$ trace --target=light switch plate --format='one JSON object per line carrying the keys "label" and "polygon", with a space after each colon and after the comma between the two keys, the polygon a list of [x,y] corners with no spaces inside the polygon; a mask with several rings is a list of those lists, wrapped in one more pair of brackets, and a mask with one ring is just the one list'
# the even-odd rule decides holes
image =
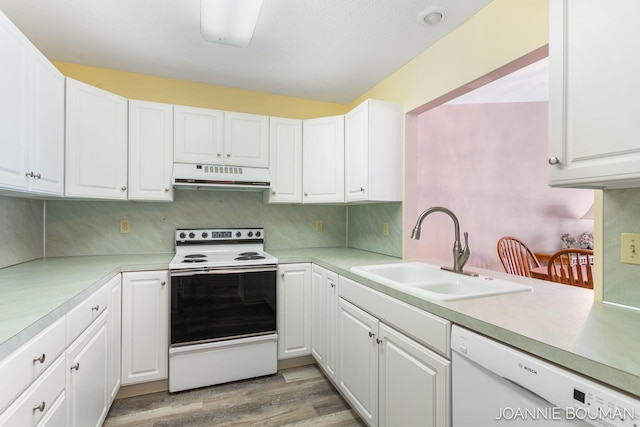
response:
{"label": "light switch plate", "polygon": [[640,234],[632,233],[621,233],[621,263],[640,264]]}

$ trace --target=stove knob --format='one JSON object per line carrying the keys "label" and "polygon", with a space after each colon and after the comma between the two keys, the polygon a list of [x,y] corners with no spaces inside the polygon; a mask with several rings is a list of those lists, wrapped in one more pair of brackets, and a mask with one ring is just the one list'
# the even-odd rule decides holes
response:
{"label": "stove knob", "polygon": [[256,231],[256,237],[260,237],[261,236],[261,232],[260,231]]}
{"label": "stove knob", "polygon": [[179,235],[180,238],[183,239],[186,237],[186,233],[185,232],[181,232]]}
{"label": "stove knob", "polygon": [[203,232],[202,235],[203,238],[205,238],[209,235],[208,234],[207,232]]}
{"label": "stove knob", "polygon": [[195,234],[194,232],[190,232],[189,234],[189,238],[193,238],[191,239],[195,238]]}
{"label": "stove knob", "polygon": [[239,231],[237,232],[236,233],[236,237],[239,238],[241,237],[241,232]]}
{"label": "stove knob", "polygon": [[248,233],[248,237],[253,237],[253,232],[249,231]]}

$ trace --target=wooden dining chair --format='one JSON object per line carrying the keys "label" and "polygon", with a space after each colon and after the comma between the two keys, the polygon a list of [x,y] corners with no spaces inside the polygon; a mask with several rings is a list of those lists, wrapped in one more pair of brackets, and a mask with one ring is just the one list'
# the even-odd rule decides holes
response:
{"label": "wooden dining chair", "polygon": [[506,272],[512,274],[522,276],[531,277],[530,270],[541,266],[540,262],[532,251],[520,240],[511,236],[505,236],[500,238],[497,244],[497,249],[499,257]]}
{"label": "wooden dining chair", "polygon": [[564,249],[551,255],[548,264],[548,270],[549,280],[560,283],[591,289],[593,289],[593,251],[585,249]]}

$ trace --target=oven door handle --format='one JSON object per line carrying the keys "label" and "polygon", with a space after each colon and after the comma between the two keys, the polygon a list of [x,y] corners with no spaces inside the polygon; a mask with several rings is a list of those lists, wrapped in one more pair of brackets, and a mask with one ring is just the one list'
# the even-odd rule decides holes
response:
{"label": "oven door handle", "polygon": [[190,276],[198,274],[236,274],[241,273],[264,272],[277,271],[277,265],[268,265],[270,266],[242,267],[211,268],[203,267],[205,268],[199,268],[175,270],[170,270],[170,277],[186,276]]}

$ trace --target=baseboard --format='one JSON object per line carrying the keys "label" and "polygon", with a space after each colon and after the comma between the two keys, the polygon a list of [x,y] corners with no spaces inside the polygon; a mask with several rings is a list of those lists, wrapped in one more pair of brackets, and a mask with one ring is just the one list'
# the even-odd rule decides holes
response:
{"label": "baseboard", "polygon": [[115,399],[119,399],[131,397],[165,391],[168,391],[168,379],[162,380],[125,386],[122,386],[118,392]]}
{"label": "baseboard", "polygon": [[284,359],[278,360],[277,367],[278,370],[291,368],[308,365],[314,364],[316,363],[315,359],[311,356],[302,356],[300,357],[292,358],[288,359]]}

